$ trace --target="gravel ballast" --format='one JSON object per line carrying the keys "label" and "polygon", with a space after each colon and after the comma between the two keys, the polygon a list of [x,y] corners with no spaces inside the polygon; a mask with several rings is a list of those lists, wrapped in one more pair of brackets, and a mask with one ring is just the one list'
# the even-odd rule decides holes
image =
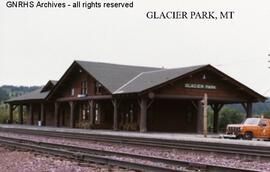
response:
{"label": "gravel ballast", "polygon": [[61,158],[57,157],[37,154],[33,152],[22,151],[14,150],[3,147],[0,144],[0,162],[1,172],[106,172],[110,171],[121,172],[127,171],[117,167],[109,167],[104,165],[100,165],[92,163],[82,163]]}
{"label": "gravel ballast", "polygon": [[107,143],[92,141],[86,141],[69,139],[49,137],[28,135],[11,133],[0,132],[0,136],[25,139],[36,141],[68,145],[81,147],[102,150],[115,151],[119,152],[130,153],[139,155],[152,156],[164,158],[168,158],[176,160],[183,160],[196,163],[197,162],[215,165],[219,165],[223,166],[239,168],[251,169],[263,171],[270,171],[270,164],[269,160],[254,158],[249,158],[242,156],[227,155],[223,154],[212,153],[192,151],[174,149],[158,148],[142,146],[134,146],[122,144],[117,144]]}

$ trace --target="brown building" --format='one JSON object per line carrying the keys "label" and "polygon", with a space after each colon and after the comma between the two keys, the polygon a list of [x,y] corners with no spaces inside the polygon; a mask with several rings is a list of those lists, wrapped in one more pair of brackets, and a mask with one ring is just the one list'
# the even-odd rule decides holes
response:
{"label": "brown building", "polygon": [[19,109],[19,124],[26,124],[37,125],[39,120],[42,125],[49,126],[80,128],[95,128],[121,130],[139,130],[140,132],[153,131],[180,132],[196,132],[201,133],[203,129],[203,110],[201,101],[205,92],[208,96],[208,102],[214,112],[214,131],[217,132],[218,124],[218,115],[221,108],[226,104],[241,103],[245,109],[248,117],[251,116],[253,102],[265,101],[266,98],[210,65],[195,66],[189,67],[169,69],[121,65],[114,64],[80,61],[74,61],[58,82],[54,81],[50,81],[42,88],[27,94],[6,101],[10,106],[10,123],[13,123],[13,111],[17,106]]}

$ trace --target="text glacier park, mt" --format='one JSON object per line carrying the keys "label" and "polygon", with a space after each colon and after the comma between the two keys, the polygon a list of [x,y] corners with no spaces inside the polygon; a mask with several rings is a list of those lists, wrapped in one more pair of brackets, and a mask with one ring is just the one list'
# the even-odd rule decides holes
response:
{"label": "text glacier park, mt", "polygon": [[175,11],[160,11],[162,12],[156,11],[149,11],[146,13],[146,17],[149,19],[233,19],[234,13],[236,12],[232,11],[221,11],[217,12],[213,11]]}

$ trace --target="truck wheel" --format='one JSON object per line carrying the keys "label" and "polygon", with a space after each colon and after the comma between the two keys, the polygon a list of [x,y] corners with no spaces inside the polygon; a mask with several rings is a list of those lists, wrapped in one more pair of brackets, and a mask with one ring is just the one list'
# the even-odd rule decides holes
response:
{"label": "truck wheel", "polygon": [[252,140],[253,136],[252,132],[246,132],[244,135],[244,139],[247,140]]}

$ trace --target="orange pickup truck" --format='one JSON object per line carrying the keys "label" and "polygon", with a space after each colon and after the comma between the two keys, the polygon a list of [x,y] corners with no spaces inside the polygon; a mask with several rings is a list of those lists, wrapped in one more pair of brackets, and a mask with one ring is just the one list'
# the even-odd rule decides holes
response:
{"label": "orange pickup truck", "polygon": [[224,135],[224,138],[233,138],[250,140],[254,138],[265,139],[270,139],[270,119],[264,118],[247,118],[243,123],[239,124],[232,124],[228,125],[226,131],[226,135]]}

